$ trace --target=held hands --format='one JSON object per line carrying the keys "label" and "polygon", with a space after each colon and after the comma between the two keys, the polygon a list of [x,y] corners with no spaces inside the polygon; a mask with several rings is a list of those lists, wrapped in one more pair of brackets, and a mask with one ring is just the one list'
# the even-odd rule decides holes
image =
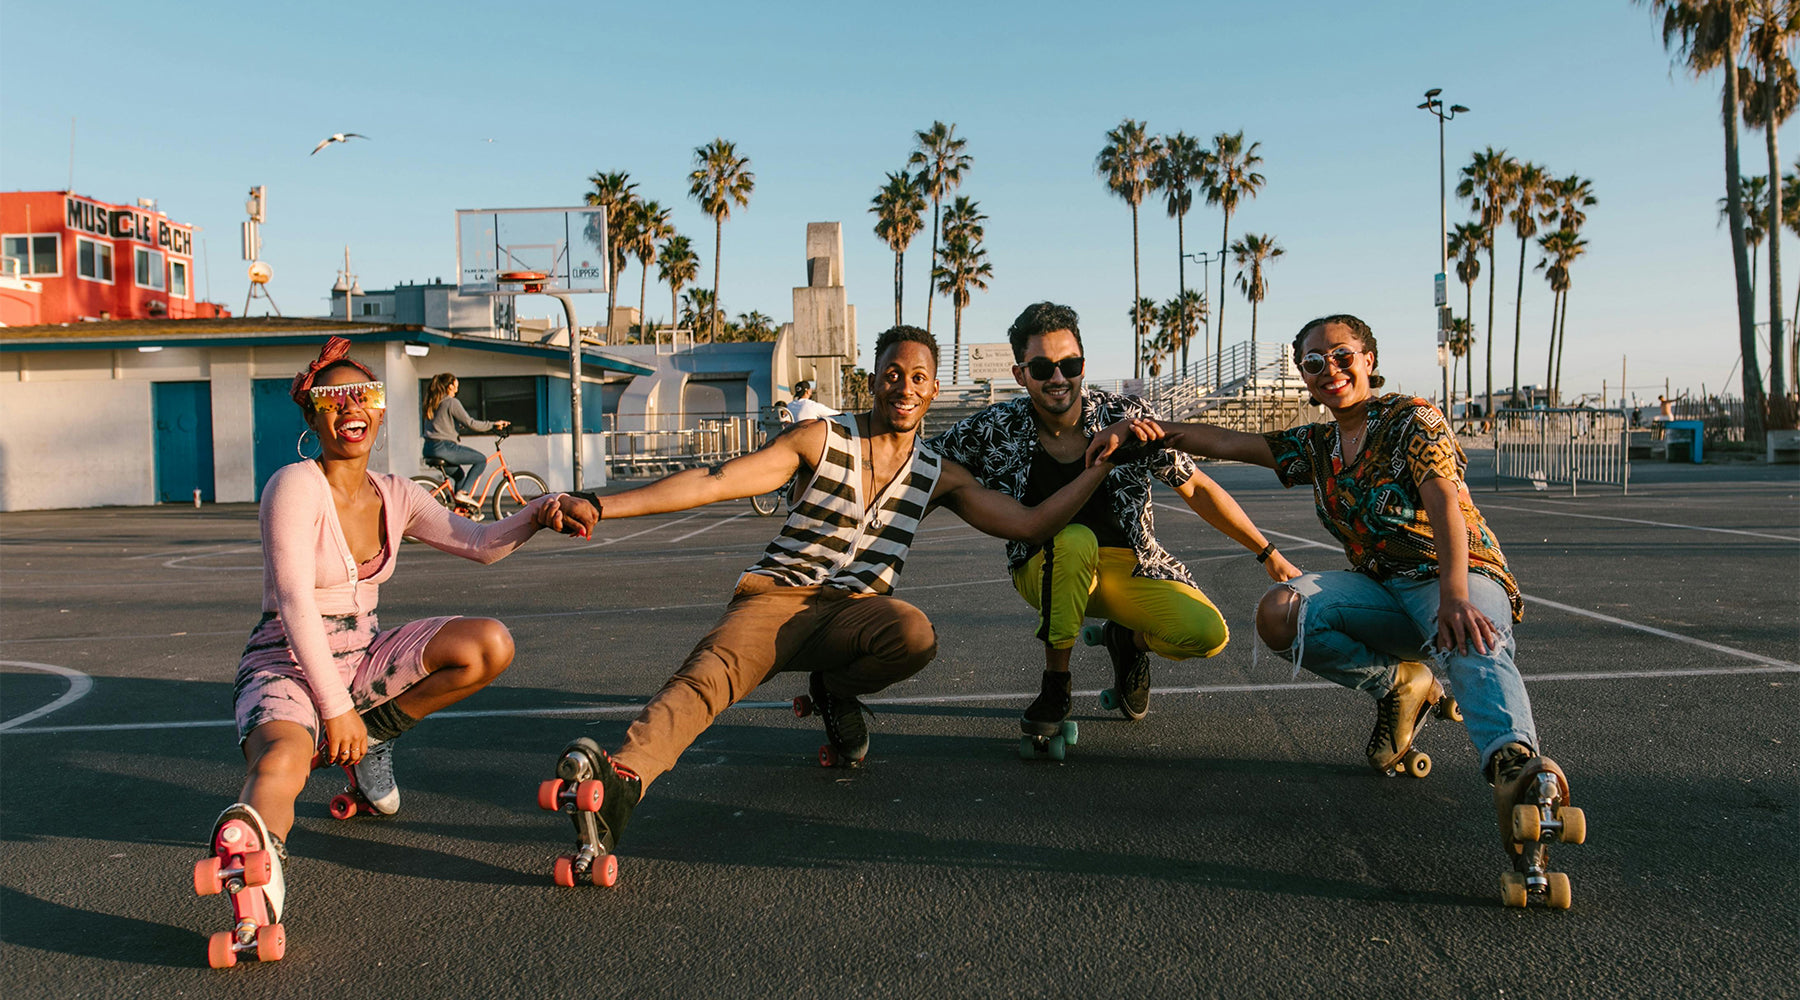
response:
{"label": "held hands", "polygon": [[1492,622],[1464,596],[1441,598],[1438,613],[1437,643],[1439,648],[1447,652],[1452,650],[1466,655],[1473,648],[1476,653],[1487,655],[1497,644],[1499,632]]}
{"label": "held hands", "polygon": [[323,724],[325,733],[320,750],[328,763],[340,765],[354,765],[362,759],[368,750],[368,735],[365,725],[359,715],[353,710],[325,720]]}
{"label": "held hands", "polygon": [[592,529],[601,517],[599,506],[584,497],[566,493],[558,495],[538,508],[535,515],[536,522],[539,526],[580,538],[590,537]]}
{"label": "held hands", "polygon": [[1150,443],[1164,439],[1165,433],[1157,421],[1141,418],[1125,418],[1110,425],[1094,436],[1086,452],[1087,463],[1090,467],[1104,462],[1122,464],[1143,459],[1151,450]]}

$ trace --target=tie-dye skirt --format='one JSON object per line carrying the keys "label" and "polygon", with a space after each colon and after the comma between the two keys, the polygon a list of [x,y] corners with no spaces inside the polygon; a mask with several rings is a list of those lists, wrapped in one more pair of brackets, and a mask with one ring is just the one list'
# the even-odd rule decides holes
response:
{"label": "tie-dye skirt", "polygon": [[[375,613],[321,616],[335,663],[359,714],[394,698],[429,675],[422,660],[425,647],[439,630],[458,616],[422,618],[385,632],[381,631]],[[253,630],[242,655],[235,682],[235,713],[240,743],[258,726],[274,721],[289,721],[305,727],[316,741],[320,736],[321,723],[311,688],[290,647],[280,615],[267,611]]]}

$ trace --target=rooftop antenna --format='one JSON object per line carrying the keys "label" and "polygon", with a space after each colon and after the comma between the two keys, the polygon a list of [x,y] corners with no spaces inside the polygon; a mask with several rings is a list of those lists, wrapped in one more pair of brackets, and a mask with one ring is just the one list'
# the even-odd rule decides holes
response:
{"label": "rooftop antenna", "polygon": [[259,296],[267,301],[276,316],[281,316],[279,308],[266,288],[272,276],[272,268],[260,259],[261,252],[260,225],[266,216],[266,186],[258,185],[251,188],[245,208],[249,218],[241,226],[242,250],[243,259],[251,262],[248,273],[250,283],[243,314],[248,317],[252,301]]}

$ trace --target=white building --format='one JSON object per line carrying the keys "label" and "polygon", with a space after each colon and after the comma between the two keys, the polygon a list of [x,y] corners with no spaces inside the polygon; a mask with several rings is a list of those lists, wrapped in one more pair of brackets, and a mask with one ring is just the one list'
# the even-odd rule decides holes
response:
{"label": "white building", "polygon": [[[352,354],[388,384],[388,420],[370,464],[371,470],[411,476],[421,472],[423,385],[438,371],[458,373],[463,403],[477,419],[510,419],[516,432],[503,446],[510,467],[542,474],[551,490],[572,486],[568,347],[448,333],[419,324],[382,324],[276,318],[107,322],[0,329],[0,511],[184,502],[247,502],[257,500],[262,484],[280,466],[298,460],[296,445],[304,424],[287,386],[332,334],[352,340]],[[653,373],[651,367],[588,347],[583,349],[583,485],[604,484],[606,400],[623,392],[603,385]],[[469,444],[490,451],[490,438],[477,437]]]}

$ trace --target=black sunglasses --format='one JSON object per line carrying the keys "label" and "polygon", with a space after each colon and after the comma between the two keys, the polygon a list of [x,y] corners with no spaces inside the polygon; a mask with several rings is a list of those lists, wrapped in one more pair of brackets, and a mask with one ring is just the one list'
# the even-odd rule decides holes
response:
{"label": "black sunglasses", "polygon": [[1023,363],[1031,379],[1039,381],[1048,381],[1058,369],[1065,377],[1071,380],[1080,376],[1084,369],[1084,357],[1077,356],[1054,361],[1043,358],[1033,358]]}
{"label": "black sunglasses", "polygon": [[1309,353],[1300,360],[1299,367],[1305,374],[1316,376],[1322,374],[1327,368],[1328,363],[1339,370],[1349,370],[1358,351],[1344,347],[1339,347],[1324,355],[1315,352]]}

